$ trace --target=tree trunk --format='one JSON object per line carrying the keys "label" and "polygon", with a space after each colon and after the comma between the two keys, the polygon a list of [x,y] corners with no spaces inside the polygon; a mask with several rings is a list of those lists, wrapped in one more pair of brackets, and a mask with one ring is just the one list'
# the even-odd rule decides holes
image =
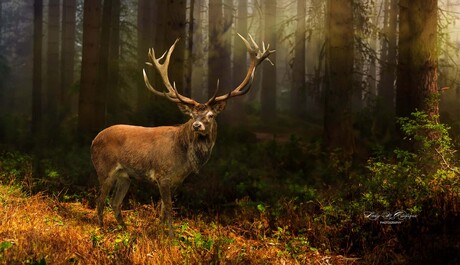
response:
{"label": "tree trunk", "polygon": [[224,18],[223,9],[223,4],[222,0],[218,1],[210,1],[209,6],[209,41],[208,64],[208,98],[210,98],[214,93],[217,87],[217,80],[220,80],[220,86],[219,90],[221,93],[226,91],[222,87],[229,89],[226,85],[228,82],[226,78],[227,72],[229,65],[225,65],[229,60],[229,52],[226,48],[225,34],[229,28]]}
{"label": "tree trunk", "polygon": [[[138,64],[139,69],[145,69],[149,75],[150,80],[155,84],[155,75],[150,74],[151,72],[151,67],[147,67],[145,63],[147,61],[148,49],[154,45],[155,35],[156,33],[154,25],[158,25],[153,20],[157,18],[154,6],[158,5],[162,1],[140,0],[138,2],[138,18],[137,22],[138,32],[138,41],[137,45],[138,53]],[[152,101],[152,96],[146,87],[141,74],[137,77],[138,85],[136,105],[136,111],[139,117],[143,117],[147,110],[149,105]],[[160,28],[164,25],[159,25],[156,27]]]}
{"label": "tree trunk", "polygon": [[121,104],[122,98],[121,92],[119,86],[119,73],[120,41],[120,0],[111,0],[111,10],[109,19],[110,23],[109,33],[110,33],[108,49],[107,68],[107,79],[106,83],[107,97],[107,111],[109,123],[119,123],[121,113],[123,113]]}
{"label": "tree trunk", "polygon": [[193,50],[193,59],[192,83],[192,95],[195,100],[199,102],[206,101],[208,93],[208,88],[206,71],[207,67],[206,66],[208,62],[207,57],[207,53],[205,50],[206,45],[205,40],[207,35],[206,33],[207,27],[203,26],[205,18],[205,11],[208,8],[205,0],[196,0],[196,5],[194,17],[195,19],[194,33],[192,36],[194,45]]}
{"label": "tree trunk", "polygon": [[[218,76],[220,86],[219,89],[220,94],[227,93],[231,91],[235,86],[233,86],[233,72],[234,68],[232,66],[232,46],[233,30],[232,32],[234,14],[233,13],[233,0],[223,0],[223,20],[224,26],[223,31],[221,36],[222,40],[222,49],[219,62],[220,66],[220,72]],[[220,116],[220,120],[226,123],[231,123],[236,120],[233,111],[235,107],[234,103],[239,99],[235,99],[227,102],[227,107],[228,111],[223,112]]]}
{"label": "tree trunk", "polygon": [[105,92],[98,87],[98,78],[100,42],[100,31],[102,10],[100,0],[84,0],[83,30],[83,37],[81,81],[79,100],[79,112],[78,123],[79,131],[85,136],[92,137],[101,129],[105,126]]}
{"label": "tree trunk", "polygon": [[61,98],[59,84],[60,86],[59,73],[59,33],[60,11],[60,0],[49,0],[48,8],[48,29],[47,52],[47,73],[46,77],[47,95],[46,99],[47,105],[46,111],[50,124],[50,126],[55,128],[57,126],[60,109],[60,100]]}
{"label": "tree trunk", "polygon": [[168,49],[178,37],[182,40],[177,43],[174,52],[174,54],[171,58],[171,66],[169,70],[169,75],[171,82],[175,82],[176,86],[180,93],[184,93],[185,83],[185,79],[184,79],[186,56],[185,58],[186,44],[186,0],[171,0],[166,3],[166,31],[164,37]]}
{"label": "tree trunk", "polygon": [[424,111],[433,119],[439,114],[438,97],[437,78],[437,0],[400,0],[399,44],[398,69],[396,104],[396,115],[403,117],[408,117],[413,112],[417,110]]}
{"label": "tree trunk", "polygon": [[192,96],[192,90],[191,86],[192,84],[193,62],[194,64],[193,55],[193,47],[194,45],[193,38],[195,27],[195,0],[190,0],[189,20],[188,23],[187,46],[187,54],[186,59],[187,57],[185,68],[186,70],[184,75],[185,79],[183,95],[190,97]]}
{"label": "tree trunk", "polygon": [[72,94],[72,87],[74,80],[75,49],[75,43],[76,31],[75,27],[76,19],[76,5],[75,1],[63,1],[63,8],[61,42],[61,72],[60,99],[61,113],[60,120],[61,120],[68,116],[72,110],[73,105]]}
{"label": "tree trunk", "polygon": [[305,30],[306,26],[305,20],[306,12],[306,0],[297,0],[297,22],[295,34],[295,55],[293,64],[292,79],[291,104],[291,111],[292,115],[299,116],[303,116],[305,113],[306,95],[305,72],[306,74],[305,63],[305,42],[306,34]]}
{"label": "tree trunk", "polygon": [[[3,30],[3,4],[4,3],[0,2],[0,70],[1,70],[6,66],[5,62],[4,53],[3,41],[4,37]],[[4,87],[4,73],[3,73],[1,74],[0,75],[0,115],[3,115],[5,102],[4,98],[5,96],[4,91],[3,93]],[[35,11],[35,1],[34,3],[34,13]]]}
{"label": "tree trunk", "polygon": [[[238,86],[244,78],[246,74],[245,70],[248,66],[247,55],[247,49],[243,42],[237,34],[234,34],[234,41],[233,52],[234,56],[233,69],[233,78],[232,87]],[[247,37],[248,31],[248,11],[247,13],[248,4],[247,0],[239,0],[237,8],[236,32],[243,36],[243,37]],[[230,122],[235,125],[245,124],[246,120],[246,116],[244,112],[244,102],[247,97],[239,97],[231,101],[229,107],[231,115]]]}
{"label": "tree trunk", "polygon": [[[273,121],[276,116],[276,88],[277,84],[276,71],[276,55],[270,58],[275,65],[275,66],[265,62],[262,69],[263,69],[261,99],[261,112],[262,120],[266,121]],[[264,40],[269,43],[271,49],[276,50],[276,45],[277,39],[276,32],[277,34],[276,23],[276,0],[268,0],[263,2],[264,6]]]}
{"label": "tree trunk", "polygon": [[33,135],[39,132],[41,128],[42,118],[42,55],[43,13],[43,0],[34,0],[34,25],[33,64],[33,74],[32,107],[32,112],[31,131]]}
{"label": "tree trunk", "polygon": [[307,28],[310,28],[306,37],[307,41],[306,48],[306,57],[307,87],[306,89],[307,93],[306,112],[309,117],[322,117],[323,108],[322,89],[324,70],[324,55],[325,37],[324,30],[319,29],[313,30],[323,24],[325,20],[323,15],[317,15],[325,12],[318,12],[318,10],[324,11],[324,4],[322,0],[311,0],[311,6],[308,11],[308,23]]}
{"label": "tree trunk", "polygon": [[[98,84],[97,88],[99,92],[100,107],[101,115],[103,115],[102,119],[106,124],[107,118],[107,106],[109,100],[107,96],[109,89],[112,90],[108,85],[109,77],[109,52],[111,48],[111,34],[112,10],[113,0],[104,0],[103,3],[102,15],[101,34],[99,55],[98,80]],[[110,100],[113,100],[113,95],[111,95]]]}
{"label": "tree trunk", "polygon": [[329,0],[327,4],[327,21],[326,26],[327,30],[326,57],[326,73],[324,127],[324,138],[326,146],[329,150],[341,150],[344,158],[350,158],[354,151],[354,141],[352,125],[352,110],[353,58],[353,8],[351,0],[342,1],[338,0]]}
{"label": "tree trunk", "polygon": [[381,70],[381,77],[378,88],[378,93],[381,104],[381,108],[383,108],[383,112],[388,114],[388,118],[393,120],[395,103],[394,105],[395,91],[394,81],[396,80],[397,46],[397,30],[398,8],[398,0],[386,0],[385,7],[384,31],[387,38],[382,41],[382,57],[381,59],[383,63]]}

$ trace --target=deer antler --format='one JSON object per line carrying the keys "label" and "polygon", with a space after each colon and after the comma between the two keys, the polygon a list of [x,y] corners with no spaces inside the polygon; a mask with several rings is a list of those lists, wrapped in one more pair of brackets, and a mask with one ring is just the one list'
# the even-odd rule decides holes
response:
{"label": "deer antler", "polygon": [[251,43],[243,37],[238,33],[237,34],[242,40],[244,42],[250,56],[251,62],[246,75],[243,82],[230,92],[228,94],[217,97],[215,95],[205,104],[209,105],[219,101],[225,101],[232,97],[240,96],[246,94],[250,90],[254,76],[255,71],[257,66],[266,59],[273,65],[268,56],[276,51],[274,50],[269,50],[270,45],[268,44],[266,48],[264,43],[262,41],[262,51],[259,47],[252,37],[252,36],[248,34],[251,41]]}
{"label": "deer antler", "polygon": [[[228,94],[217,97],[218,85],[215,94],[207,101],[206,106],[221,101],[225,101],[232,97],[240,96],[245,94],[250,90],[254,76],[255,71],[257,66],[266,59],[273,65],[268,56],[276,51],[274,50],[269,50],[270,45],[268,44],[266,48],[264,43],[262,41],[262,48],[261,50],[250,34],[249,36],[251,43],[239,34],[238,35],[242,40],[244,42],[250,56],[251,61],[246,75],[242,83],[235,88],[230,92]],[[151,85],[144,68],[143,73],[145,83],[148,89],[157,95],[165,97],[176,103],[181,103],[189,105],[198,105],[199,103],[192,99],[182,95],[176,89],[175,84],[171,85],[168,75],[168,69],[171,55],[179,39],[176,39],[172,46],[159,58],[155,58],[155,52],[153,48],[149,49],[148,55],[152,63],[149,62],[145,63],[157,69],[168,92],[165,91],[161,92],[156,89]],[[159,63],[163,58],[165,58],[164,63]]]}
{"label": "deer antler", "polygon": [[[161,77],[164,84],[168,91],[169,92],[161,92],[156,89],[151,85],[144,69],[143,70],[143,74],[145,83],[148,89],[157,95],[165,97],[172,101],[176,103],[183,103],[189,105],[198,105],[199,103],[192,99],[184,96],[179,93],[176,88],[174,82],[174,86],[172,86],[169,80],[168,73],[168,69],[171,55],[179,39],[177,39],[173,44],[161,57],[157,58],[155,56],[155,52],[153,48],[149,49],[148,55],[152,63],[149,62],[145,63],[153,67],[157,70]],[[167,55],[163,63],[159,62]]]}

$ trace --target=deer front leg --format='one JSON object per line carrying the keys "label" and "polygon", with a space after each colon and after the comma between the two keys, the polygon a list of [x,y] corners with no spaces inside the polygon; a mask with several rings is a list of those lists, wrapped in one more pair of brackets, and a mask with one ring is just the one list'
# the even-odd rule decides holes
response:
{"label": "deer front leg", "polygon": [[161,220],[167,227],[169,236],[173,238],[172,221],[172,208],[171,187],[171,183],[170,179],[165,179],[158,181],[162,205],[161,203]]}

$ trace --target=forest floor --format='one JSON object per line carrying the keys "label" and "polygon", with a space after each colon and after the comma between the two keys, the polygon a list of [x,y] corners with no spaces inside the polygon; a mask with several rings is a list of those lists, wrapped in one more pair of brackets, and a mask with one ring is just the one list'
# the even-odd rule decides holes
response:
{"label": "forest floor", "polygon": [[176,216],[174,223],[175,235],[174,239],[169,239],[159,223],[157,204],[135,205],[132,210],[123,211],[128,227],[126,231],[117,226],[110,209],[105,212],[106,225],[104,229],[98,228],[95,210],[83,202],[64,202],[44,194],[27,195],[17,186],[0,185],[0,264],[7,264],[356,264],[359,260],[320,251],[309,243],[307,238],[294,236],[280,230],[258,234],[253,231],[266,231],[259,228],[267,224],[263,217],[241,222],[241,218],[232,225],[218,223],[220,216],[208,218],[198,214],[191,218]]}

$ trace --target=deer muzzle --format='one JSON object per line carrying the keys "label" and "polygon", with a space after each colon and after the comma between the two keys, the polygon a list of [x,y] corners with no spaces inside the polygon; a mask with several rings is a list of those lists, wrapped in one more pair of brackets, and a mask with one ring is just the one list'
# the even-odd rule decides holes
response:
{"label": "deer muzzle", "polygon": [[193,122],[192,126],[194,131],[197,132],[201,132],[205,131],[205,127],[203,123],[200,121],[197,121]]}

